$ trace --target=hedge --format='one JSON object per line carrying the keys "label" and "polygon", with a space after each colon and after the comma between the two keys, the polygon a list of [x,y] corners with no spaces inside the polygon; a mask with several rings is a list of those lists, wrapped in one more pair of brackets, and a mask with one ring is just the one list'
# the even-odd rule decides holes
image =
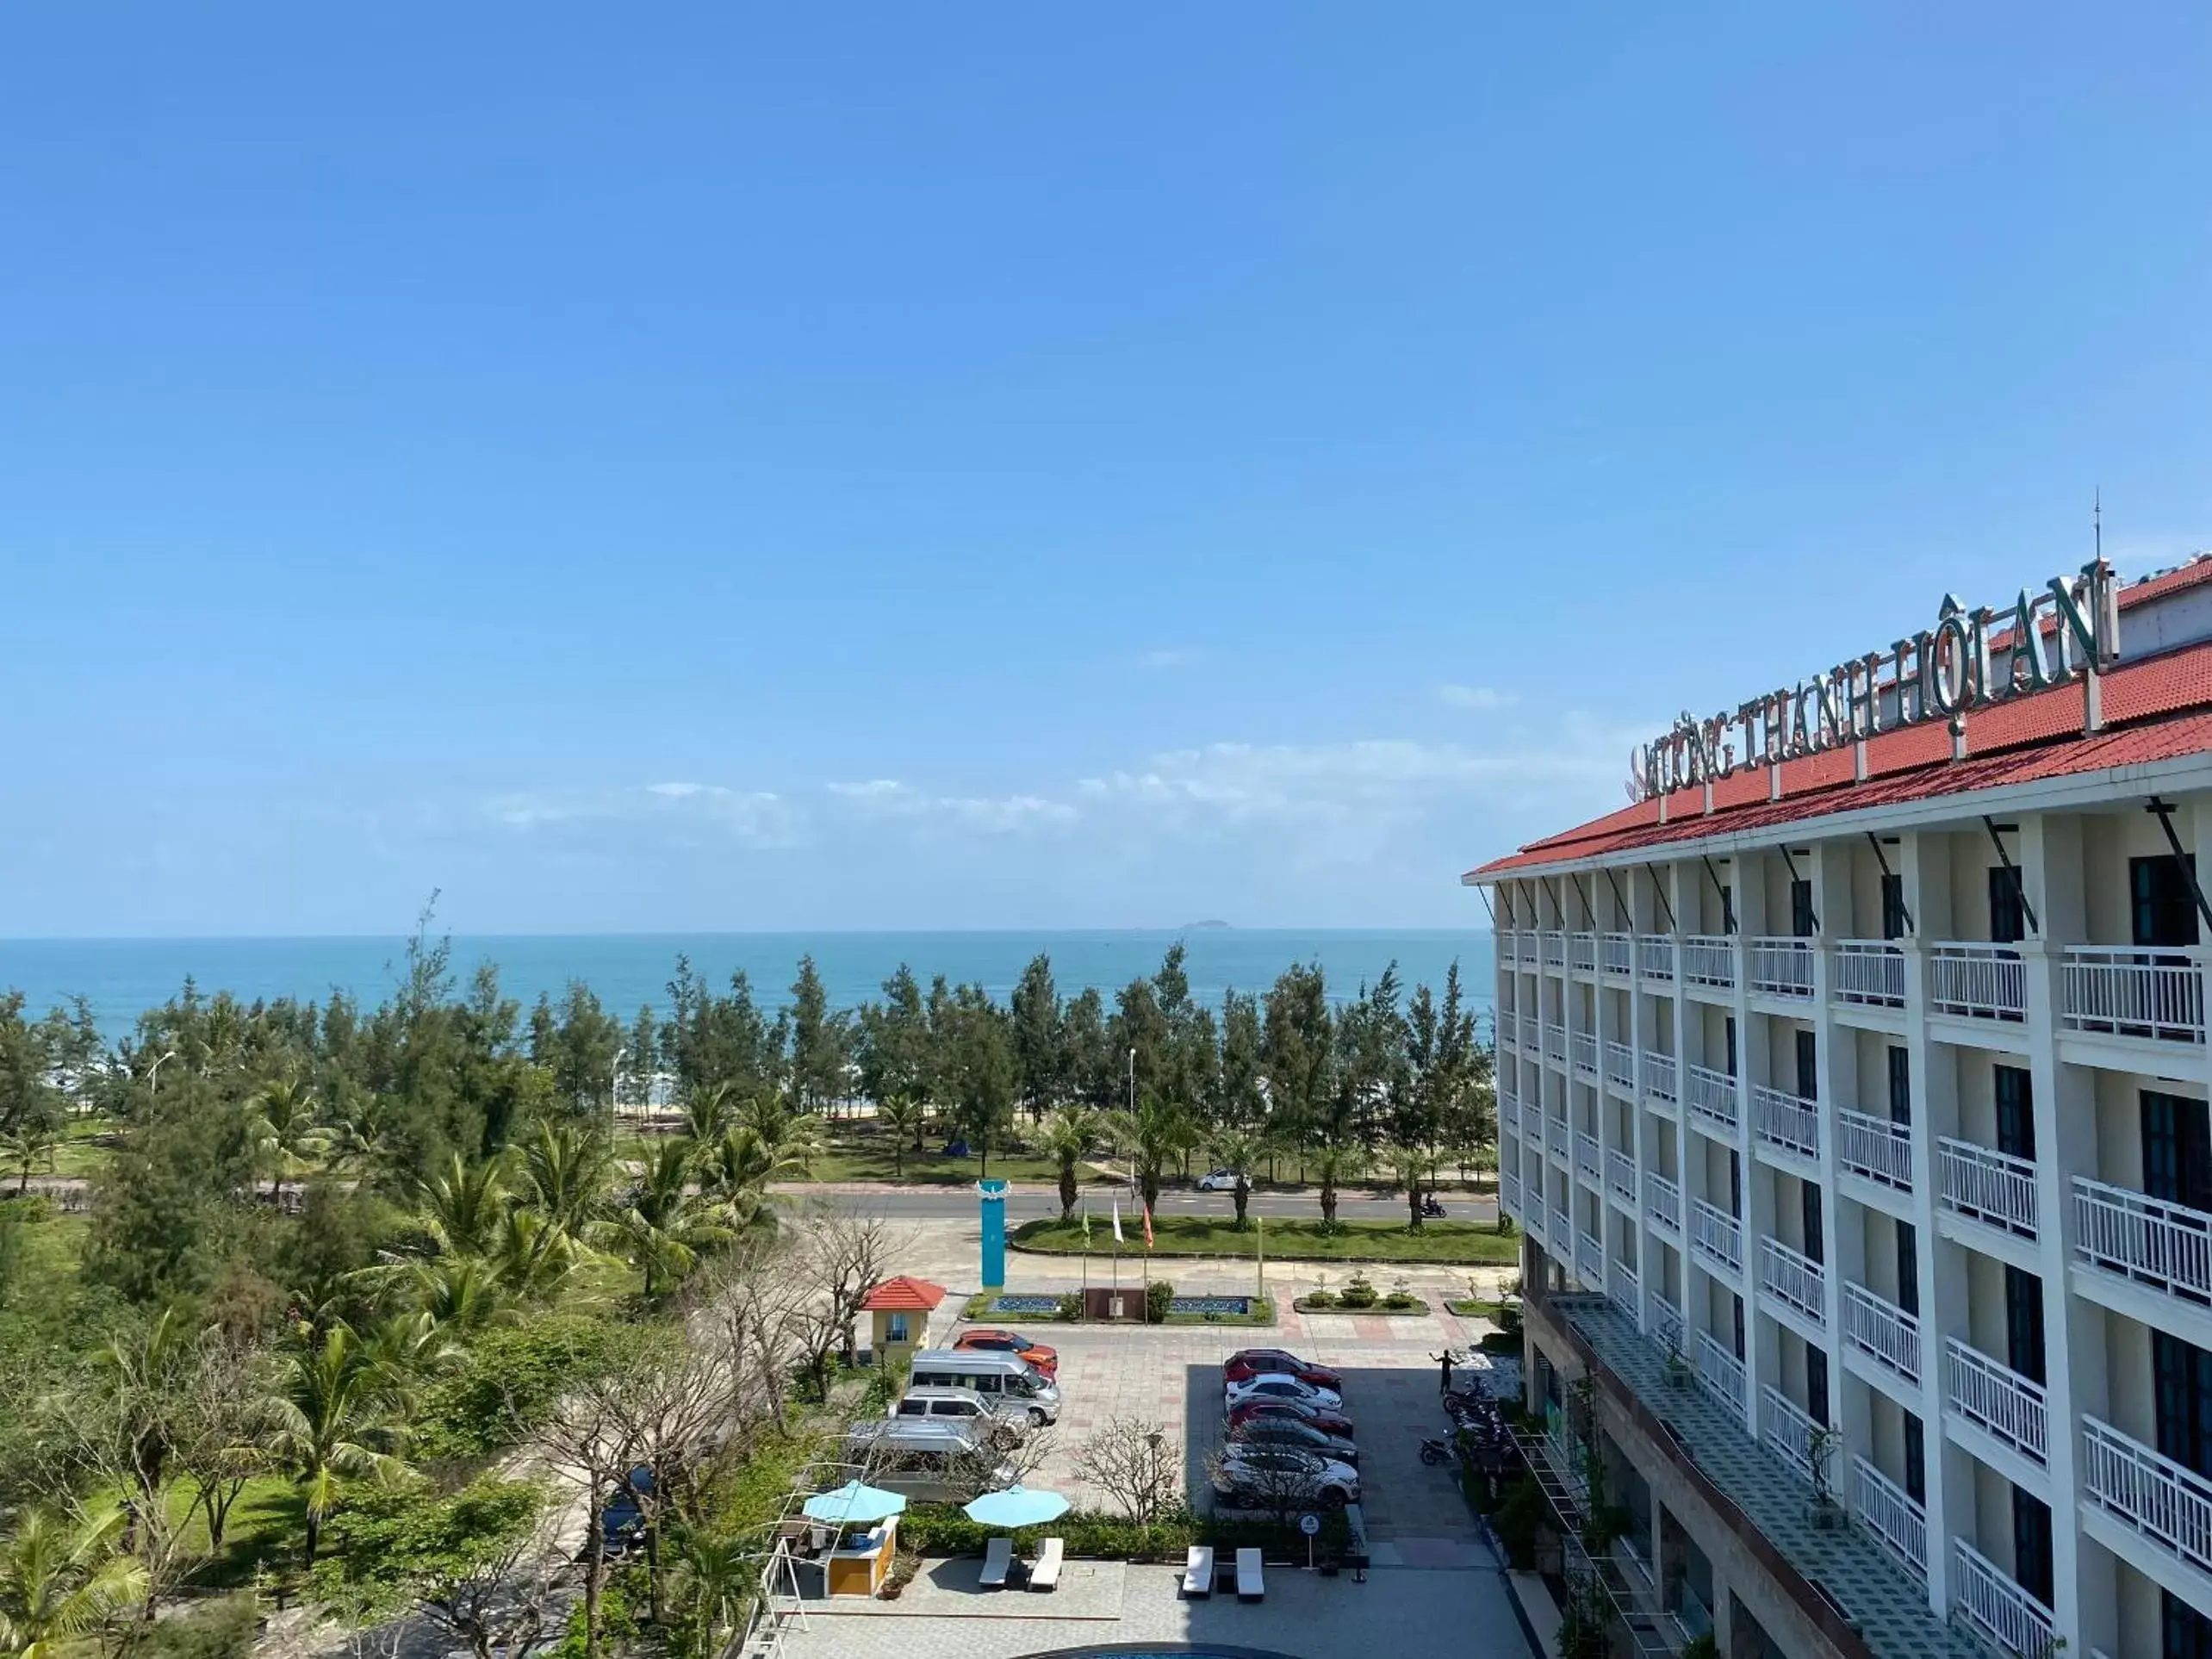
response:
{"label": "hedge", "polygon": [[[1047,1525],[1023,1531],[1063,1538],[1067,1555],[1081,1557],[1144,1561],[1178,1559],[1192,1543],[1213,1544],[1217,1550],[1256,1546],[1270,1551],[1303,1554],[1304,1539],[1295,1521],[1281,1525],[1267,1517],[1175,1512],[1146,1526],[1116,1515],[1076,1510]],[[956,1506],[911,1505],[900,1519],[900,1544],[923,1555],[982,1555],[989,1540],[1004,1531],[971,1521]],[[1319,1541],[1323,1548],[1341,1550],[1349,1541],[1349,1526],[1341,1511],[1324,1511]]]}

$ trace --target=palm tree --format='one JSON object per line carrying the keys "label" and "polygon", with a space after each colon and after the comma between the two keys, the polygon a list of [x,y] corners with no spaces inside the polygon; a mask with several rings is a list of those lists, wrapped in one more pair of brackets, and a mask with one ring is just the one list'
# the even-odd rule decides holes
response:
{"label": "palm tree", "polygon": [[488,1159],[471,1165],[457,1153],[451,1155],[445,1171],[422,1184],[421,1196],[426,1209],[425,1226],[440,1253],[453,1255],[482,1255],[494,1239],[512,1202],[502,1158]]}
{"label": "palm tree", "polygon": [[11,1129],[0,1132],[0,1162],[16,1168],[18,1172],[18,1196],[27,1194],[28,1179],[34,1165],[42,1165],[49,1175],[54,1168],[54,1152],[59,1142],[59,1134],[53,1124],[40,1116],[29,1116]]}
{"label": "palm tree", "polygon": [[[517,1207],[507,1211],[482,1261],[502,1295],[538,1305],[556,1301],[581,1266],[599,1258],[588,1242],[563,1231],[536,1209]],[[602,1220],[590,1225],[594,1238],[606,1232],[612,1224]]]}
{"label": "palm tree", "polygon": [[1156,1097],[1146,1097],[1134,1114],[1117,1112],[1111,1119],[1115,1135],[1128,1147],[1146,1208],[1156,1208],[1163,1173],[1179,1153],[1196,1138],[1196,1126],[1181,1108]]}
{"label": "palm tree", "polygon": [[410,1264],[410,1300],[419,1313],[427,1316],[439,1331],[464,1336],[489,1327],[518,1323],[521,1316],[492,1263],[478,1258],[438,1258]]}
{"label": "palm tree", "polygon": [[693,1090],[684,1104],[685,1134],[694,1142],[704,1145],[719,1139],[736,1120],[741,1098],[735,1084],[724,1079]]}
{"label": "palm tree", "polygon": [[728,1241],[730,1235],[726,1206],[691,1190],[693,1148],[683,1140],[664,1141],[650,1159],[615,1221],[631,1258],[643,1273],[643,1289],[649,1300],[659,1297],[690,1272],[701,1252]]}
{"label": "palm tree", "polygon": [[339,1096],[327,1131],[327,1158],[332,1169],[364,1167],[382,1159],[388,1150],[392,1131],[390,1096],[348,1087]]}
{"label": "palm tree", "polygon": [[540,1120],[534,1136],[524,1146],[525,1202],[562,1234],[581,1243],[602,1213],[612,1172],[612,1153],[606,1137],[595,1124],[570,1120],[558,1123]]}
{"label": "palm tree", "polygon": [[143,1565],[118,1550],[127,1518],[120,1508],[106,1507],[67,1519],[43,1508],[25,1511],[0,1556],[0,1652],[14,1659],[54,1659],[65,1643],[95,1628],[144,1594],[147,1577]]}
{"label": "palm tree", "polygon": [[778,1167],[807,1171],[812,1159],[827,1151],[821,1123],[811,1115],[792,1113],[779,1097],[764,1094],[753,1099],[742,1115],[741,1128],[749,1128],[765,1146],[774,1149]]}
{"label": "palm tree", "polygon": [[1210,1155],[1219,1167],[1236,1171],[1237,1179],[1232,1192],[1237,1227],[1241,1231],[1247,1224],[1247,1210],[1251,1191],[1250,1172],[1260,1154],[1259,1144],[1251,1134],[1236,1128],[1224,1128],[1209,1136],[1208,1142]]}
{"label": "palm tree", "polygon": [[306,1507],[306,1563],[313,1567],[325,1521],[338,1501],[340,1477],[357,1475],[388,1480],[402,1466],[392,1450],[403,1442],[403,1428],[390,1407],[389,1378],[349,1327],[340,1321],[307,1339],[285,1360],[276,1391],[267,1402],[272,1454],[292,1473]]}
{"label": "palm tree", "polygon": [[1420,1147],[1393,1146],[1385,1153],[1386,1165],[1393,1178],[1405,1188],[1409,1208],[1409,1225],[1414,1231],[1424,1227],[1421,1205],[1423,1177],[1428,1173],[1429,1155]]}
{"label": "palm tree", "polygon": [[295,1078],[289,1077],[265,1084],[248,1103],[251,1115],[245,1126],[256,1165],[271,1171],[270,1199],[275,1200],[283,1180],[312,1168],[311,1159],[323,1150],[327,1138],[314,1119],[314,1093]]}
{"label": "palm tree", "polygon": [[1325,1227],[1334,1227],[1339,1198],[1338,1189],[1342,1181],[1356,1177],[1364,1164],[1364,1153],[1354,1143],[1325,1142],[1312,1151],[1311,1166],[1320,1186],[1320,1200]]}
{"label": "palm tree", "polygon": [[927,1115],[926,1103],[916,1097],[893,1093],[878,1103],[876,1115],[879,1126],[890,1134],[896,1175],[903,1175],[903,1158],[908,1148],[906,1142],[910,1136],[912,1152],[922,1152]]}
{"label": "palm tree", "polygon": [[1094,1109],[1078,1104],[1055,1109],[1044,1119],[1039,1135],[1041,1150],[1058,1163],[1059,1193],[1064,1222],[1073,1214],[1078,1197],[1078,1164],[1087,1155],[1092,1144],[1098,1139],[1103,1128],[1103,1115]]}

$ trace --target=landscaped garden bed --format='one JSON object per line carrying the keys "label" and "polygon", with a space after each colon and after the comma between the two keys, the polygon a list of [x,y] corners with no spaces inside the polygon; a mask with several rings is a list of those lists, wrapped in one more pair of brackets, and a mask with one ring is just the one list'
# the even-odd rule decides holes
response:
{"label": "landscaped garden bed", "polygon": [[[1519,1261],[1520,1241],[1518,1232],[1501,1233],[1489,1222],[1432,1221],[1417,1230],[1401,1222],[1339,1221],[1332,1227],[1318,1221],[1269,1218],[1264,1231],[1264,1255],[1268,1260],[1430,1263],[1509,1265]],[[1240,1228],[1229,1216],[1154,1216],[1152,1256],[1219,1256],[1250,1259],[1260,1252],[1263,1236],[1252,1224]],[[1044,1218],[1024,1222],[1011,1231],[1009,1242],[1018,1250],[1059,1255],[1084,1254],[1086,1243],[1081,1221]],[[1105,1258],[1093,1243],[1089,1253]]]}

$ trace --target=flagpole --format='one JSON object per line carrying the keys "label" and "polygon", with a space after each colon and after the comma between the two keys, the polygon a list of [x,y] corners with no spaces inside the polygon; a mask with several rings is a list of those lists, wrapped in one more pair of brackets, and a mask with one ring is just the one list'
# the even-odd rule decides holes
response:
{"label": "flagpole", "polygon": [[1255,1299],[1264,1299],[1264,1215],[1257,1218],[1256,1252],[1256,1276]]}

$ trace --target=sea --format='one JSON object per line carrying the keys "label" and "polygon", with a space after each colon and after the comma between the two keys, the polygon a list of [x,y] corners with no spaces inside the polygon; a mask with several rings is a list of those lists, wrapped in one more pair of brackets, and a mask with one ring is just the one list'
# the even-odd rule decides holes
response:
{"label": "sea", "polygon": [[[453,936],[453,969],[463,985],[480,962],[495,965],[506,993],[529,1006],[544,992],[558,1000],[572,980],[587,984],[607,1008],[628,1019],[643,1005],[667,1013],[668,985],[680,955],[718,987],[742,969],[767,1007],[786,1003],[800,957],[811,954],[833,1006],[847,1009],[881,997],[882,982],[904,963],[926,984],[939,973],[953,983],[977,982],[1003,1003],[1035,954],[1047,954],[1064,997],[1093,986],[1107,996],[1157,968],[1170,946],[1182,941],[1193,997],[1216,1009],[1227,989],[1262,993],[1287,966],[1318,963],[1334,1001],[1349,999],[1394,964],[1407,993],[1424,981],[1439,994],[1449,966],[1457,960],[1467,1003],[1488,1013],[1494,979],[1491,935],[1482,930],[1264,930],[1208,926],[1183,930],[864,932]],[[0,989],[23,991],[31,1016],[82,995],[109,1042],[131,1032],[140,1015],[176,996],[189,979],[205,994],[225,989],[247,1002],[286,997],[320,1002],[339,989],[370,1006],[388,998],[399,980],[406,941],[397,936],[0,940]]]}

